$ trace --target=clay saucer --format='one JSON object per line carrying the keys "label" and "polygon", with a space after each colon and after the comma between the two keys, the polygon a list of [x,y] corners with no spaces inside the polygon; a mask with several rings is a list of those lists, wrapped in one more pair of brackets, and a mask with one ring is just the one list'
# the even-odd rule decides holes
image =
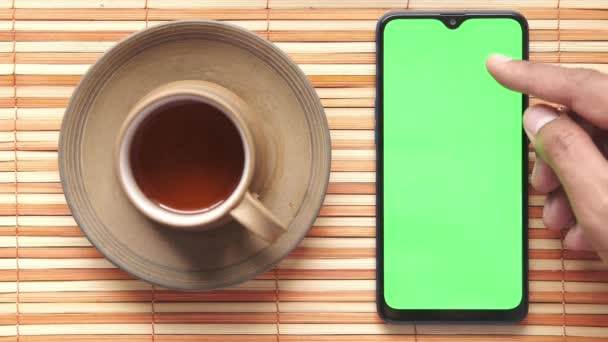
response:
{"label": "clay saucer", "polygon": [[[232,25],[210,21],[182,21],[160,25],[132,35],[108,51],[86,74],[73,94],[63,121],[59,144],[60,175],[66,198],[75,219],[91,242],[113,263],[135,276],[164,287],[187,290],[207,290],[232,285],[249,279],[269,269],[294,249],[313,223],[323,202],[329,178],[331,147],[328,126],[321,103],[314,89],[300,69],[281,51],[268,41],[248,31]],[[255,117],[247,118],[259,123],[264,132],[251,190],[259,195],[262,202],[280,219],[288,224],[288,231],[271,245],[259,239],[234,221],[212,230],[189,232],[163,226],[144,217],[129,201],[118,182],[114,162],[114,147],[120,128],[133,105],[152,89],[169,82],[188,79],[214,82],[227,88],[239,96],[252,107]]]}

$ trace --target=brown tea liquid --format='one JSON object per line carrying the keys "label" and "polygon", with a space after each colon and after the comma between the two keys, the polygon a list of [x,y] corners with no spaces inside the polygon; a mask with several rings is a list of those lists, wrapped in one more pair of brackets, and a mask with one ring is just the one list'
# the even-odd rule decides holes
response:
{"label": "brown tea liquid", "polygon": [[130,163],[135,180],[142,192],[152,201],[169,210],[180,212],[197,212],[212,209],[228,198],[235,189],[241,178],[244,166],[244,154],[243,145],[239,132],[230,119],[213,106],[192,100],[183,101],[166,105],[158,109],[142,122],[134,135],[130,152]]}

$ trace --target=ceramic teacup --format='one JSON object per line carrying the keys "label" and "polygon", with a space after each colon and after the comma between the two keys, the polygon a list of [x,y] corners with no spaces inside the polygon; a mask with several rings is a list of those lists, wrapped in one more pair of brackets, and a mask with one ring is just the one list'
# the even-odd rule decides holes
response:
{"label": "ceramic teacup", "polygon": [[[215,83],[195,80],[185,80],[166,84],[151,91],[133,107],[122,126],[116,146],[115,160],[117,173],[123,190],[133,205],[145,216],[169,227],[192,230],[214,228],[227,221],[233,219],[252,232],[267,241],[274,241],[286,231],[286,227],[249,190],[254,175],[255,157],[255,143],[252,132],[256,128],[244,121],[251,109],[244,101],[231,91]],[[157,203],[154,199],[147,196],[136,176],[133,167],[133,145],[138,133],[161,107],[185,101],[198,102],[214,107],[232,123],[238,132],[243,154],[242,170],[235,186],[219,204],[206,210],[192,211],[173,210]],[[164,179],[168,187],[174,179]]]}

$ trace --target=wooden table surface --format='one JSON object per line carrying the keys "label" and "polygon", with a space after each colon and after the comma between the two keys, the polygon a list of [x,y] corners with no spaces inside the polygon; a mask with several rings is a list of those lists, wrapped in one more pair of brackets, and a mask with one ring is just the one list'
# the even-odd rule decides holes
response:
{"label": "wooden table surface", "polygon": [[[81,0],[0,0],[0,337],[0,341],[372,341],[608,341],[608,271],[594,254],[564,250],[559,234],[543,228],[540,210],[545,197],[530,191],[530,315],[519,325],[421,325],[385,326],[375,313],[374,184],[375,178],[373,129],[375,25],[377,18],[390,9],[468,8],[517,9],[527,16],[531,26],[531,60],[608,70],[608,0],[470,0],[466,1],[430,0]],[[72,218],[61,189],[57,167],[58,130],[69,97],[80,78],[101,53],[132,32],[165,21],[180,19],[210,19],[228,21],[243,26],[274,42],[300,64],[321,96],[330,124],[333,148],[331,185],[319,218],[302,244],[276,268],[240,286],[207,293],[181,293],[158,288],[129,276],[109,263],[90,245]]]}

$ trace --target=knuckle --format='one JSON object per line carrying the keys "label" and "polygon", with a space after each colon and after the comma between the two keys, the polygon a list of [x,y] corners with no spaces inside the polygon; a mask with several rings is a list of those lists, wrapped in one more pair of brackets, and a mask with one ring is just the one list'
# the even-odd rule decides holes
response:
{"label": "knuckle", "polygon": [[578,218],[584,226],[588,228],[593,230],[604,229],[606,221],[608,218],[608,195],[604,194],[598,196],[584,206],[587,210],[582,210],[581,214]]}
{"label": "knuckle", "polygon": [[580,105],[589,100],[588,96],[594,92],[588,91],[590,87],[595,86],[595,81],[600,79],[604,79],[605,76],[597,70],[586,68],[579,68],[573,73],[572,82],[573,89],[572,96],[573,107],[580,107]]}
{"label": "knuckle", "polygon": [[595,79],[601,75],[601,73],[596,70],[588,68],[579,68],[576,73],[574,79],[575,86],[583,86],[588,83]]}
{"label": "knuckle", "polygon": [[[601,198],[596,201],[597,203],[595,207],[595,211],[596,215],[593,216],[600,218],[598,217],[605,218],[608,214],[608,196],[603,195],[605,196],[601,196]],[[602,224],[606,223],[605,222],[602,218]]]}
{"label": "knuckle", "polygon": [[581,139],[584,139],[584,135],[579,130],[565,129],[556,126],[555,129],[549,129],[545,131],[543,135],[544,149],[551,159],[556,162],[567,157],[573,153],[573,150]]}
{"label": "knuckle", "polygon": [[[604,235],[606,232],[606,222],[608,222],[608,162],[604,162],[603,166],[597,166],[592,170],[589,171],[584,179],[585,184],[577,189],[571,189],[573,197],[571,200],[572,207],[576,215],[578,222],[591,231],[600,232]],[[608,234],[606,240],[608,243]]]}

